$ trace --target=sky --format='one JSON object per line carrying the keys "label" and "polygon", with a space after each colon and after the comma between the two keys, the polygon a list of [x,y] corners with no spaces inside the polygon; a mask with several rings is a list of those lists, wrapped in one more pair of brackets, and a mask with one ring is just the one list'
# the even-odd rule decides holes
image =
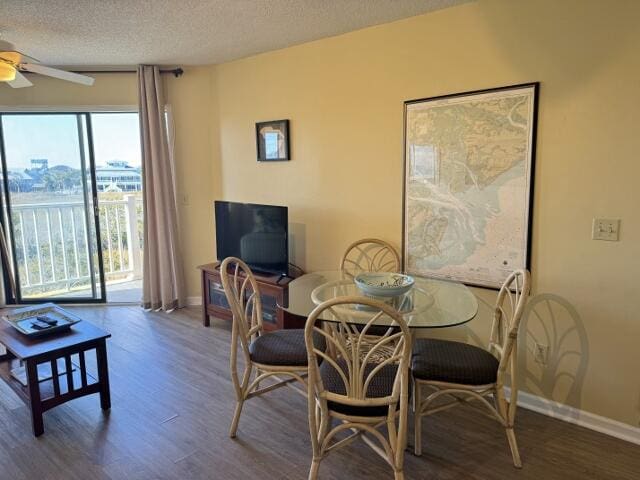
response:
{"label": "sky", "polygon": [[[58,165],[65,165],[76,168],[80,168],[80,162],[76,116],[72,114],[45,115],[41,114],[22,114],[18,115],[2,114],[2,120],[7,166],[9,170],[30,168],[30,159],[35,158],[49,158],[49,168]],[[140,150],[138,113],[92,113],[91,118],[94,142],[95,162],[97,166],[105,165],[108,160],[126,160],[133,166],[140,166]]]}

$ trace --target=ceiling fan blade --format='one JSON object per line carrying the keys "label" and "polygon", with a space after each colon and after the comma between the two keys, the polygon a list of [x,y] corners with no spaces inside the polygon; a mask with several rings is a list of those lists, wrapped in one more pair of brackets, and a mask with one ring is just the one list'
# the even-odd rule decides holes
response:
{"label": "ceiling fan blade", "polygon": [[16,50],[12,53],[15,53],[19,55],[20,59],[18,63],[22,62],[26,60],[28,62],[33,62],[40,63],[40,60],[34,57],[27,55],[20,51]]}
{"label": "ceiling fan blade", "polygon": [[20,51],[13,49],[2,49],[2,41],[0,41],[0,58],[7,60],[14,64],[18,64],[25,60],[31,62],[40,63],[40,60],[34,57],[27,55]]}
{"label": "ceiling fan blade", "polygon": [[30,72],[36,73],[55,78],[85,85],[90,86],[94,84],[94,78],[87,76],[50,67],[38,64],[33,64],[25,63],[20,65],[20,69]]}
{"label": "ceiling fan blade", "polygon": [[29,87],[33,85],[27,78],[18,71],[16,71],[16,75],[14,80],[7,82],[6,83],[13,88],[20,88]]}

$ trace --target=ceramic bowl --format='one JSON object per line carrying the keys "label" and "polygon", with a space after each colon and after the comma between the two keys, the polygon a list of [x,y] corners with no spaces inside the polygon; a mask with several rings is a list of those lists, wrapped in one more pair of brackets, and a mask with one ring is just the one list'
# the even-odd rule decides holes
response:
{"label": "ceramic bowl", "polygon": [[401,295],[409,291],[414,286],[414,278],[407,275],[397,273],[375,272],[359,273],[354,279],[355,283],[360,290],[366,295],[377,297],[392,297]]}

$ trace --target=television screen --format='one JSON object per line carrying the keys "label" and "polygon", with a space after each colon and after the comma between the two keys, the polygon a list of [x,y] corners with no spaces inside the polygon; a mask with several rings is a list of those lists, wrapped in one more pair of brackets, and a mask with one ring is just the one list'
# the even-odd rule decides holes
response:
{"label": "television screen", "polygon": [[215,200],[216,241],[218,261],[222,261],[226,257],[232,256],[240,258],[244,261],[254,270],[269,273],[288,274],[288,207],[228,202]]}

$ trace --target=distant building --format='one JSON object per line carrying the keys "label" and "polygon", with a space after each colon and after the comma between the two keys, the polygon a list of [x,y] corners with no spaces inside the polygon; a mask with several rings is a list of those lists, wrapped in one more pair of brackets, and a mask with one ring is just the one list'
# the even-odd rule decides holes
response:
{"label": "distant building", "polygon": [[[14,192],[18,193],[23,192],[29,192],[33,191],[36,182],[29,174],[25,173],[25,171],[17,169],[8,169],[8,188],[10,192]],[[2,175],[0,172],[0,179],[4,180]]]}
{"label": "distant building", "polygon": [[29,190],[24,189],[23,192],[32,191],[41,191],[45,190],[45,185],[43,181],[43,176],[49,171],[48,159],[44,158],[31,158],[30,161],[30,168],[24,170],[24,173],[29,176],[32,180]]}
{"label": "distant building", "polygon": [[31,165],[31,169],[42,170],[47,170],[48,168],[48,159],[31,159],[30,161]]}
{"label": "distant building", "polygon": [[107,166],[100,166],[96,167],[96,180],[98,192],[121,192],[142,191],[142,181],[140,168],[132,167],[125,161],[113,160],[107,162]]}

